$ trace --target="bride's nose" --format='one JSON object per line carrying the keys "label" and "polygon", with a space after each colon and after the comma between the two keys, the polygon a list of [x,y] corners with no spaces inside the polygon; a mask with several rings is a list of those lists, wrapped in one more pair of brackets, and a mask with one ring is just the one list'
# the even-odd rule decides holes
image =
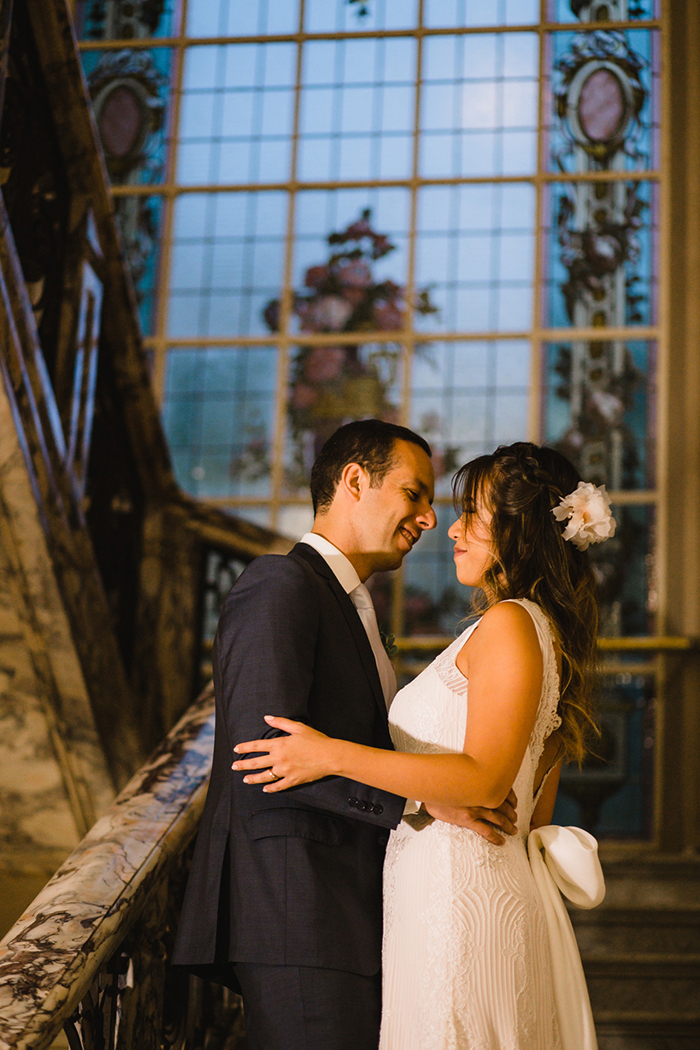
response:
{"label": "bride's nose", "polygon": [[456,541],[459,537],[460,519],[456,519],[453,523],[448,530],[448,537],[454,541]]}

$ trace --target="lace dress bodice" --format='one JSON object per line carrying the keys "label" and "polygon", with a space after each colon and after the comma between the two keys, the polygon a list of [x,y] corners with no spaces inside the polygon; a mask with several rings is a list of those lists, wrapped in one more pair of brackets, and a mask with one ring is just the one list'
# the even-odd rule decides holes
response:
{"label": "lace dress bodice", "polygon": [[[392,740],[397,751],[429,753],[462,752],[464,745],[468,705],[468,682],[456,665],[456,658],[470,635],[478,626],[479,619],[467,628],[419,675],[396,695],[391,707],[389,718]],[[534,806],[533,787],[535,776],[546,738],[562,724],[558,709],[560,689],[552,629],[546,616],[536,604],[526,599],[518,599],[515,603],[523,606],[533,619],[543,656],[543,684],[534,728],[522,763],[513,786],[518,799],[518,827],[522,838],[527,836]]]}
{"label": "lace dress bodice", "polygon": [[[559,683],[552,630],[542,610],[529,600],[518,599],[534,621],[543,656],[543,682],[536,720],[514,787],[518,800],[518,833],[501,846],[493,845],[472,831],[419,815],[406,816],[390,839],[385,868],[384,1006],[380,1050],[560,1050],[560,1040],[553,1002],[546,930],[527,858],[526,841],[534,806],[533,783],[546,738],[559,726]],[[399,751],[427,753],[462,752],[468,711],[468,683],[454,661],[479,620],[464,631],[427,669],[398,693],[389,712],[393,744]]]}

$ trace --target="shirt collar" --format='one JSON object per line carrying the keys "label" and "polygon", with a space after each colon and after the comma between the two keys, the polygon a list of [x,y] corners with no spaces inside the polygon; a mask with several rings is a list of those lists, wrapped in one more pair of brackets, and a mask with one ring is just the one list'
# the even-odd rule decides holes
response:
{"label": "shirt collar", "polygon": [[310,532],[303,535],[300,541],[314,548],[324,559],[347,594],[349,594],[359,586],[361,582],[354,567],[345,554],[322,535]]}

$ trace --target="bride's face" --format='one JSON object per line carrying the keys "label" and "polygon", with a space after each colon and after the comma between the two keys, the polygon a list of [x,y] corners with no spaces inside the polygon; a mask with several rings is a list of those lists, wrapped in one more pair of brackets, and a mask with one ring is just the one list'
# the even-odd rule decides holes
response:
{"label": "bride's face", "polygon": [[468,516],[464,516],[456,520],[448,531],[448,535],[455,542],[454,557],[457,578],[464,586],[477,587],[483,586],[485,573],[494,563],[496,556],[492,549],[491,512],[479,501],[476,512]]}

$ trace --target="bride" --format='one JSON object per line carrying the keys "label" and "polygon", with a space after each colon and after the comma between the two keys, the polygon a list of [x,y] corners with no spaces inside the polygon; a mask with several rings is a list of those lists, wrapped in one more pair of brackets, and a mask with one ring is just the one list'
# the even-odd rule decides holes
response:
{"label": "bride", "polygon": [[[589,670],[594,659],[597,619],[593,577],[585,548],[615,531],[605,490],[582,482],[573,466],[554,450],[518,442],[467,463],[455,476],[454,493],[459,516],[450,529],[458,581],[481,590],[480,616],[427,669],[397,694],[389,714],[394,753],[329,738],[301,723],[269,716],[269,725],[290,735],[239,744],[237,752],[265,752],[264,756],[235,763],[235,769],[273,769],[279,780],[263,789],[270,793],[335,773],[419,801],[391,835],[384,875],[383,1009],[380,1050],[559,1050],[563,1042],[554,997],[554,967],[565,964],[552,956],[542,902],[527,858],[528,831],[550,823],[562,759],[582,760],[592,723]],[[518,835],[497,848],[470,830],[447,823],[449,807],[500,806],[513,786],[518,798]]]}

